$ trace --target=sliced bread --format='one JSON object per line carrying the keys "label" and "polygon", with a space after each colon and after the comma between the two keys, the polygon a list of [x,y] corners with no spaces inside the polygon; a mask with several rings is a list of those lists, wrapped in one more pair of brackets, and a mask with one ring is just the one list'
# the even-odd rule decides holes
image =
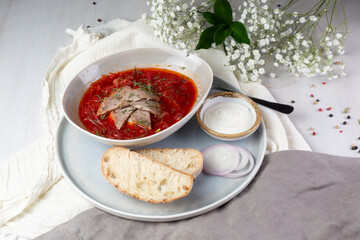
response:
{"label": "sliced bread", "polygon": [[203,157],[200,151],[193,149],[172,149],[167,148],[163,149],[138,149],[132,150],[136,152],[163,163],[182,172],[192,175],[196,177],[201,173],[203,166]]}
{"label": "sliced bread", "polygon": [[104,154],[101,160],[101,169],[103,174],[107,181],[120,191],[128,195],[141,200],[154,203],[163,203],[172,201],[185,196],[191,191],[193,184],[193,176],[179,171],[153,159],[138,153],[122,147],[114,147],[107,150]]}

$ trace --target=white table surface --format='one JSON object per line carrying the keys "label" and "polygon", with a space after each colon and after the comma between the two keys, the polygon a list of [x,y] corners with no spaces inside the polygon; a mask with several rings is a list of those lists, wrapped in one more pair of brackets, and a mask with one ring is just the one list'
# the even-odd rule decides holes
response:
{"label": "white table surface", "polygon": [[[77,29],[81,24],[93,26],[118,18],[130,20],[136,20],[145,12],[149,12],[148,6],[141,0],[132,1],[124,0],[79,0],[75,1],[71,0],[54,1],[42,0],[33,1],[23,0],[0,0],[0,95],[0,108],[1,112],[0,125],[0,161],[5,160],[23,148],[39,139],[44,133],[41,122],[40,109],[43,77],[50,61],[60,48],[70,43],[71,38],[64,33],[66,28]],[[324,80],[317,78],[310,79],[301,78],[291,84],[282,84],[279,79],[280,87],[269,88],[277,101],[290,104],[291,100],[295,100],[294,106],[295,110],[289,117],[314,151],[338,155],[360,157],[360,152],[350,150],[352,144],[357,143],[360,147],[360,125],[356,122],[360,115],[360,69],[359,65],[360,49],[359,44],[360,0],[344,0],[350,35],[346,42],[346,52],[344,59],[347,69],[347,76],[321,84]],[[328,117],[329,111],[317,112],[318,107],[325,108],[332,106],[333,119]],[[341,112],[349,106],[351,119],[346,119],[347,115]],[[317,106],[311,103],[317,98],[321,100]],[[339,133],[339,129],[335,129],[334,125],[339,125],[344,133]],[[318,135],[313,136],[310,127],[314,128]],[[311,84],[316,84],[317,88],[312,88]],[[316,96],[310,99],[310,93]],[[346,120],[349,124],[341,125]],[[98,19],[102,19],[102,23],[98,23]]]}

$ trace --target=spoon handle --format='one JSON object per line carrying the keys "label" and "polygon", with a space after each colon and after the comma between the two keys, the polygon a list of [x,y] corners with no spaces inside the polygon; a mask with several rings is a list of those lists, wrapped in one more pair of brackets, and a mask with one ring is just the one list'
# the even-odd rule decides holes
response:
{"label": "spoon handle", "polygon": [[[294,107],[289,105],[273,102],[272,102],[257,98],[248,96],[251,99],[255,102],[269,108],[282,113],[287,114],[289,114],[294,111]],[[235,88],[229,89],[222,87],[214,85],[213,88],[214,89],[222,90],[225,91],[229,91],[238,92]],[[243,94],[242,92],[241,94]]]}
{"label": "spoon handle", "polygon": [[248,97],[251,99],[255,102],[262,105],[277,111],[282,113],[289,114],[294,111],[294,107],[289,105],[273,102],[268,101],[261,99],[260,99],[253,97]]}

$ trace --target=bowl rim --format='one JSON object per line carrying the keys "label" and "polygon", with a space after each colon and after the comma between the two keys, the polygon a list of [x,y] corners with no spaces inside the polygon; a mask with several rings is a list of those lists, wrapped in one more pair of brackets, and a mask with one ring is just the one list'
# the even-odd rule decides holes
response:
{"label": "bowl rim", "polygon": [[[256,103],[248,97],[240,93],[234,92],[219,92],[211,94],[204,100],[204,101],[196,113],[196,117],[199,124],[202,129],[207,132],[214,136],[226,139],[232,139],[241,138],[249,135],[253,133],[260,126],[261,120],[262,118],[260,109]],[[254,124],[247,130],[239,133],[231,134],[226,134],[217,132],[207,127],[204,123],[200,116],[200,112],[201,112],[205,104],[212,99],[217,98],[217,97],[232,98],[236,98],[244,100],[249,103],[252,108],[255,112],[256,118]]]}
{"label": "bowl rim", "polygon": [[211,87],[204,91],[204,96],[201,100],[197,100],[199,104],[197,108],[201,107],[209,93],[213,84],[214,73],[212,69],[208,63],[203,59],[196,55],[191,53],[186,54],[182,51],[177,49],[170,48],[156,47],[140,47],[138,48],[131,48],[119,51],[102,57],[92,62],[80,70],[69,82],[67,86],[64,91],[62,98],[62,103],[61,105],[63,114],[70,123],[73,126],[91,137],[96,139],[101,142],[106,141],[109,145],[116,144],[136,144],[143,141],[149,140],[149,139],[163,134],[167,132],[172,128],[176,128],[180,124],[186,124],[190,119],[190,118],[184,123],[181,121],[186,117],[190,115],[194,117],[196,110],[195,105],[198,103],[196,102],[192,108],[182,119],[160,132],[147,136],[141,138],[131,139],[113,139],[100,136],[96,135],[81,127],[70,119],[65,110],[64,103],[66,93],[69,87],[74,80],[85,70],[94,64],[101,62],[103,59],[111,57],[122,53],[134,51],[149,50],[171,52],[175,53],[177,55],[183,54],[185,58],[191,56],[200,60],[207,68],[210,72],[211,78],[209,86]]}

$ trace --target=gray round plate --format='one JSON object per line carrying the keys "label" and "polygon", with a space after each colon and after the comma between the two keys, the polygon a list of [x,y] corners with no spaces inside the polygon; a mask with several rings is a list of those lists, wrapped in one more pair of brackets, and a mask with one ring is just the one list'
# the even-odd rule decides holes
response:
{"label": "gray round plate", "polygon": [[[230,144],[243,146],[249,150],[253,155],[256,162],[254,168],[250,174],[244,177],[236,179],[230,179],[202,174],[197,177],[194,183],[192,191],[185,197],[174,201],[170,203],[149,203],[138,200],[122,194],[118,191],[106,181],[101,172],[100,165],[100,160],[104,152],[111,146],[100,143],[93,140],[75,128],[63,117],[58,126],[55,143],[56,156],[64,176],[79,193],[98,208],[115,215],[129,219],[154,222],[161,222],[179,220],[199,215],[210,211],[222,205],[240,193],[253,179],[261,166],[264,157],[266,146],[266,132],[263,122],[253,135],[239,141],[229,142]],[[194,116],[184,127],[165,139],[157,143],[145,147],[148,148],[194,148],[202,151],[205,147],[222,142],[212,138],[203,132],[199,126]]]}

